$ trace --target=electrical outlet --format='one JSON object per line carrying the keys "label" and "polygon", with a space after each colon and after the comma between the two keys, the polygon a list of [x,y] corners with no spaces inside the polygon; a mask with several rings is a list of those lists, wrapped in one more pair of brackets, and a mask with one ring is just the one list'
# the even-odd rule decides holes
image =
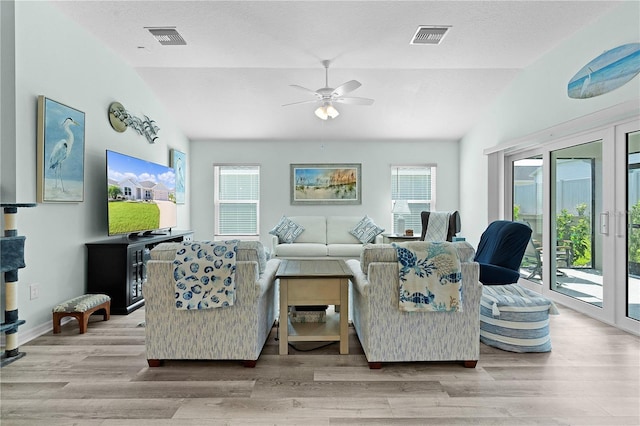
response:
{"label": "electrical outlet", "polygon": [[39,284],[34,283],[29,286],[30,292],[30,300],[33,300],[38,298],[39,296]]}

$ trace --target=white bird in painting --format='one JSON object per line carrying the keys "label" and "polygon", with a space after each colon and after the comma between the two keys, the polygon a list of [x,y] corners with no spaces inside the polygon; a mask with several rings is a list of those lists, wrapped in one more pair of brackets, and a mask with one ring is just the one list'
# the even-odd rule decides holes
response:
{"label": "white bird in painting", "polygon": [[64,138],[57,142],[54,147],[50,156],[48,167],[54,170],[55,180],[55,187],[58,188],[58,180],[60,180],[60,184],[64,193],[64,187],[61,172],[61,168],[63,163],[68,157],[74,142],[74,135],[70,129],[70,125],[80,125],[70,117],[64,120],[62,127],[67,135],[67,139]]}
{"label": "white bird in painting", "polygon": [[593,71],[591,67],[588,67],[589,72],[587,77],[584,81],[582,86],[580,96],[581,98],[584,97],[585,93],[586,93],[587,89],[591,82],[591,75],[593,72]]}

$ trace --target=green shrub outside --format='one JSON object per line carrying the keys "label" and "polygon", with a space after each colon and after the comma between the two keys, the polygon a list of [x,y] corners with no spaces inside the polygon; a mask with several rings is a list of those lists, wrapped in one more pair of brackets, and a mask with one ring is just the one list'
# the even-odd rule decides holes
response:
{"label": "green shrub outside", "polygon": [[[572,261],[570,266],[587,266],[591,264],[591,226],[590,217],[585,214],[587,207],[587,203],[581,203],[576,206],[577,215],[572,214],[566,209],[562,209],[556,218],[557,244],[561,246],[569,244],[572,255]],[[636,237],[636,254],[640,262],[640,233]],[[513,213],[514,220],[518,220],[520,212],[520,207],[514,204]],[[640,223],[640,201],[635,207],[637,207],[638,223]]]}
{"label": "green shrub outside", "polygon": [[[630,227],[628,234],[628,250],[629,262],[640,263],[640,231]],[[630,224],[640,224],[640,201],[631,207],[631,211]]]}

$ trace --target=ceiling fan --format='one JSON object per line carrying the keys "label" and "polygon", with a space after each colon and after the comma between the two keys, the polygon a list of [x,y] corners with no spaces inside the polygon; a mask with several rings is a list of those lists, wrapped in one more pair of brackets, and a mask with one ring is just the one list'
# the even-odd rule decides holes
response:
{"label": "ceiling fan", "polygon": [[329,87],[328,78],[328,70],[330,63],[329,59],[322,61],[325,70],[325,87],[319,89],[315,91],[298,85],[290,85],[290,86],[312,94],[316,97],[315,99],[296,102],[282,105],[286,106],[309,103],[318,103],[322,104],[315,110],[315,115],[324,120],[337,117],[339,113],[332,103],[340,103],[356,105],[371,105],[374,101],[373,99],[358,97],[345,97],[344,95],[360,87],[361,83],[355,80],[351,80],[335,88]]}

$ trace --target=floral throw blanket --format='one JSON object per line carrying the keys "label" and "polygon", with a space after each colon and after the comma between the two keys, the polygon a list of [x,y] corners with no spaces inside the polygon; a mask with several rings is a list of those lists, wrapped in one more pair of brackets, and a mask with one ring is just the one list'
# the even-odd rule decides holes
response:
{"label": "floral throw blanket", "polygon": [[176,308],[182,310],[198,310],[230,306],[234,305],[236,293],[235,273],[236,267],[236,253],[238,240],[230,240],[222,242],[185,242],[176,252],[173,274],[176,285],[175,300]]}
{"label": "floral throw blanket", "polygon": [[405,243],[393,244],[397,252],[399,271],[399,309],[403,311],[416,312],[462,312],[461,295],[462,274],[458,254],[453,244],[448,242],[407,242]]}

